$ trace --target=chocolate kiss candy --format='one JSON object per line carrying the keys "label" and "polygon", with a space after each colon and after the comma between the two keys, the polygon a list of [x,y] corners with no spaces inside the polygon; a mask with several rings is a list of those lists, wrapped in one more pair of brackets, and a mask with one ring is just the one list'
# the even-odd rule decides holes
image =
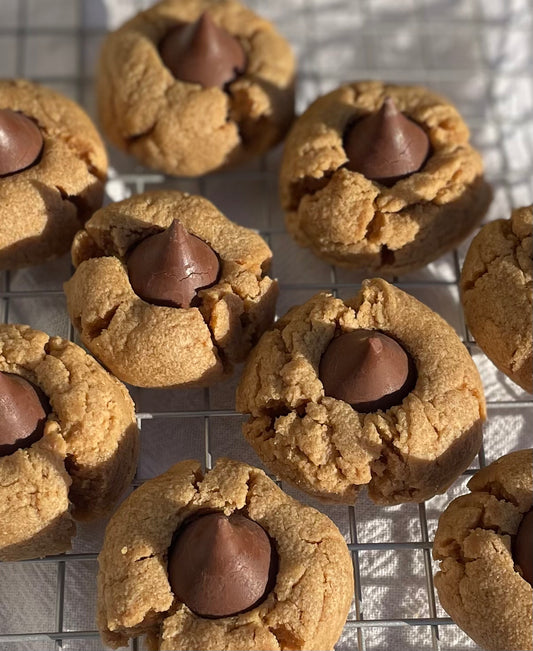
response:
{"label": "chocolate kiss candy", "polygon": [[268,536],[261,526],[248,518],[236,513],[228,517],[221,512],[201,516],[184,526],[170,551],[168,569],[170,585],[176,597],[198,615],[213,618],[230,616],[250,609],[265,596],[269,586],[273,564],[273,549]]}
{"label": "chocolate kiss candy", "polygon": [[187,82],[198,83],[205,87],[217,86],[222,88],[244,71],[246,64],[246,57],[243,49],[238,41],[225,30],[216,25],[208,13],[204,12],[197,21],[174,28],[164,37],[160,44],[159,49],[162,60],[176,78]]}
{"label": "chocolate kiss candy", "polygon": [[521,567],[523,578],[533,585],[533,508],[525,514],[520,524],[514,544],[513,554],[515,563]]}
{"label": "chocolate kiss candy", "polygon": [[22,114],[8,109],[0,109],[0,177],[24,170],[34,164],[40,155],[43,145],[43,138],[40,130],[34,122]]}
{"label": "chocolate kiss candy", "polygon": [[164,231],[145,239],[132,251],[127,263],[131,285],[138,296],[150,303],[174,307],[190,307],[199,289],[207,287],[215,283],[219,273],[220,265],[217,255],[207,244],[197,237],[188,233],[178,220],[174,220],[170,227]]}
{"label": "chocolate kiss candy", "polygon": [[44,395],[34,388],[32,384],[18,375],[0,372],[0,456],[7,456],[19,449],[29,447],[42,437],[47,414],[47,410],[44,407]]}
{"label": "chocolate kiss candy", "polygon": [[429,140],[422,128],[399,112],[392,99],[387,96],[380,110],[357,121],[349,130],[345,137],[345,150],[348,160],[347,165],[348,169],[363,174],[366,178],[388,185],[419,170],[423,166],[430,149]]}
{"label": "chocolate kiss candy", "polygon": [[363,413],[386,409],[401,402],[414,386],[415,375],[409,357],[405,351],[394,339],[374,330],[363,329],[342,334],[331,341],[320,361],[319,374],[326,395],[349,403],[358,411]]}

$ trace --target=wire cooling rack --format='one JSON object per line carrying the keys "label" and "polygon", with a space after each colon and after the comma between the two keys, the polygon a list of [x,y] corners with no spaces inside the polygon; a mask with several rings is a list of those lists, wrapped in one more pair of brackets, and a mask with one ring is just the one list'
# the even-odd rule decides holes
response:
{"label": "wire cooling rack", "polygon": [[[507,217],[512,207],[533,202],[533,9],[529,0],[338,0],[249,0],[247,5],[274,21],[294,46],[300,61],[297,99],[300,112],[316,97],[345,80],[371,78],[427,85],[451,97],[472,129],[473,142],[482,152],[495,197],[488,218]],[[352,551],[356,586],[355,599],[337,650],[457,650],[478,648],[452,622],[439,605],[433,584],[431,544],[439,515],[451,499],[466,491],[465,483],[475,469],[512,450],[530,446],[533,427],[533,404],[528,396],[495,369],[470,338],[460,307],[457,282],[468,243],[420,271],[392,280],[444,316],[458,332],[476,361],[484,382],[489,412],[482,450],[472,467],[444,494],[425,503],[376,508],[364,494],[353,507],[323,507],[285,486],[286,491],[326,512],[337,523]],[[79,526],[71,554],[32,561],[0,564],[0,651],[102,650],[95,624],[95,578],[105,522]],[[273,271],[281,283],[278,314],[324,289],[343,297],[355,295],[363,276],[326,265],[295,245],[285,231],[276,191],[280,149],[245,168],[197,180],[171,179],[149,172],[115,151],[111,151],[111,171],[107,189],[109,201],[157,187],[172,187],[207,196],[233,220],[260,231],[274,251]],[[130,0],[0,0],[0,77],[29,77],[73,97],[94,114],[93,69],[102,35],[150,2]],[[142,442],[141,459],[134,486],[166,469],[171,463],[186,458],[200,458],[208,468],[218,456],[225,455],[261,465],[240,434],[241,416],[234,411],[234,392],[239,372],[234,379],[210,389],[184,392],[133,390]],[[62,284],[72,273],[67,256],[44,266],[1,275],[0,292],[4,321],[23,323],[77,341],[66,315]],[[138,639],[129,645],[133,651],[144,647]]]}

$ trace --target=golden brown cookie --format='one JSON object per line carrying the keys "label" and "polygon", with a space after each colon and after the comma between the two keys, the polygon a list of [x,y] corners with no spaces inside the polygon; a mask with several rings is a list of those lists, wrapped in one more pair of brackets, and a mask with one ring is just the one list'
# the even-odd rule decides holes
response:
{"label": "golden brown cookie", "polygon": [[[240,462],[220,458],[213,470],[203,474],[197,461],[184,461],[175,465],[162,475],[146,482],[123,503],[109,523],[99,560],[98,591],[98,624],[104,642],[114,648],[127,645],[129,638],[147,633],[151,647],[162,651],[193,650],[316,650],[332,649],[343,628],[353,595],[353,576],[350,555],[343,537],[333,523],[323,514],[290,498],[260,470]],[[171,592],[167,570],[167,557],[174,533],[183,522],[192,515],[213,510],[230,514],[240,512],[259,524],[269,535],[277,553],[279,564],[274,587],[260,604],[244,613],[216,619],[209,619],[197,616]]]}
{"label": "golden brown cookie", "polygon": [[[281,201],[286,213],[287,228],[299,243],[330,263],[348,267],[364,268],[384,274],[400,274],[424,265],[451,249],[470,232],[486,212],[491,196],[490,187],[484,182],[481,156],[469,145],[469,131],[457,111],[446,99],[422,87],[395,85],[368,81],[345,85],[316,100],[295,123],[286,140],[280,178]],[[420,170],[388,187],[346,168],[348,159],[344,146],[344,134],[353,122],[379,109],[387,96],[393,98],[399,110],[423,128],[430,140],[430,155]]]}
{"label": "golden brown cookie", "polygon": [[[289,45],[275,30],[273,26],[235,0],[163,0],[135,17],[107,37],[102,48],[98,72],[97,87],[100,120],[104,131],[113,144],[134,156],[148,166],[175,175],[194,176],[240,162],[264,152],[281,140],[292,121],[294,106],[294,58]],[[157,46],[175,25],[194,22],[206,9],[215,23],[237,38],[244,50],[247,60],[245,72],[224,89],[177,80],[161,59]]]}
{"label": "golden brown cookie", "polygon": [[532,306],[533,278],[533,208],[530,206],[514,210],[509,220],[500,219],[484,225],[472,242],[466,256],[461,275],[462,302],[468,326],[480,347],[498,368],[526,391],[533,394],[533,337]]}
{"label": "golden brown cookie", "polygon": [[[208,200],[176,191],[153,191],[107,206],[96,213],[76,236],[72,249],[73,262],[77,270],[65,286],[69,315],[83,342],[96,357],[120,379],[135,385],[152,387],[210,385],[231,372],[233,364],[242,361],[259,337],[272,324],[278,290],[277,283],[266,275],[272,252],[259,235],[228,220]],[[186,230],[204,241],[215,251],[221,263],[220,275],[216,284],[198,292],[200,306],[187,308],[166,307],[145,302],[132,289],[126,264],[128,253],[140,241],[167,228],[177,216]]]}
{"label": "golden brown cookie", "polygon": [[[471,494],[464,495],[452,501],[441,515],[434,542],[433,557],[440,562],[440,570],[435,577],[435,582],[442,605],[460,627],[479,645],[488,650],[513,650],[524,651],[533,649],[533,631],[532,618],[533,602],[531,585],[522,575],[522,571],[514,559],[517,534],[524,516],[533,506],[532,450],[521,450],[506,455],[475,474],[468,483]],[[530,539],[528,552],[530,559],[532,547]]]}
{"label": "golden brown cookie", "polygon": [[[325,293],[316,295],[304,304],[293,308],[264,335],[250,355],[237,390],[236,406],[239,411],[250,414],[250,419],[243,426],[244,435],[267,466],[280,477],[314,496],[327,501],[353,503],[361,486],[367,484],[371,499],[380,504],[395,504],[408,501],[422,501],[444,491],[469,464],[480,447],[483,421],[486,414],[482,384],[474,363],[453,329],[438,315],[414,298],[381,279],[365,280],[361,292],[346,302]],[[361,329],[377,330],[394,338],[413,359],[417,377],[415,386],[400,403],[387,409],[361,414],[346,402],[326,395],[319,373],[320,360],[335,336]]]}
{"label": "golden brown cookie", "polygon": [[0,80],[0,109],[11,109],[28,117],[38,126],[44,140],[42,152],[36,163],[26,169],[0,178],[0,269],[12,269],[40,263],[67,252],[77,231],[94,211],[101,206],[107,169],[107,156],[99,135],[88,116],[75,102],[45,87],[23,80]]}
{"label": "golden brown cookie", "polygon": [[70,548],[70,541],[75,531],[74,520],[88,520],[108,514],[133,477],[136,468],[138,452],[138,437],[133,403],[125,387],[75,344],[20,325],[0,325],[0,371],[21,376],[40,388],[48,398],[51,408],[42,438],[29,447],[0,458],[0,560],[17,560],[64,552]]}

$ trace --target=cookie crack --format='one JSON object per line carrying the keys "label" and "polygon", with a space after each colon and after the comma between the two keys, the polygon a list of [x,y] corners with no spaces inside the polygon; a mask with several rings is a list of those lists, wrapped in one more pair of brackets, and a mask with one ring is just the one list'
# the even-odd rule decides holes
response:
{"label": "cookie crack", "polygon": [[149,560],[156,557],[160,555],[160,553],[154,552],[153,553],[134,559],[134,563],[137,563],[142,561]]}
{"label": "cookie crack", "polygon": [[[288,623],[280,622],[275,625],[269,624],[268,629],[276,639],[281,649],[295,649],[300,650],[304,649],[305,640],[292,629]],[[305,627],[306,623],[303,618],[304,614],[301,604],[301,599],[295,598],[291,598],[298,587],[306,578],[310,570],[308,566],[303,573],[291,587],[289,593],[285,599],[277,601],[280,603],[289,603],[293,605],[298,612],[298,619],[301,626]],[[320,572],[322,579],[322,584],[320,612],[316,620],[318,626],[323,621],[323,617],[325,602],[327,581],[322,567]],[[310,543],[315,545],[315,550],[312,555],[314,557],[319,553],[318,548],[322,541]],[[319,569],[315,567],[314,569],[315,573]]]}
{"label": "cookie crack", "polygon": [[128,252],[144,240],[152,235],[162,232],[160,228],[154,228],[153,225],[147,223],[145,227],[136,227],[132,224],[128,224],[127,229],[128,236],[137,236],[134,242],[125,249],[120,246],[120,234],[124,229],[119,225],[115,223],[110,223],[106,232],[96,231],[97,239],[89,230],[85,230],[91,238],[102,251],[102,255],[96,257],[104,257],[108,255],[118,257],[120,261],[124,263]]}
{"label": "cookie crack", "polygon": [[[370,461],[370,466],[371,478],[369,484],[371,486],[384,477],[389,475],[396,484],[397,470],[391,472],[391,461],[386,457],[394,457],[401,464],[402,470],[402,478],[401,489],[397,485],[394,491],[409,495],[411,497],[416,494],[417,489],[409,486],[411,475],[408,460],[410,454],[408,447],[405,451],[398,448],[395,442],[401,438],[401,434],[399,430],[399,419],[397,415],[394,411],[389,410],[386,415],[387,428],[378,420],[372,419],[377,433],[381,441],[382,449],[380,456]],[[428,419],[428,423],[434,429],[437,439],[439,436],[438,431]],[[382,467],[381,471],[376,468]],[[398,412],[402,411],[398,408]]]}
{"label": "cookie crack", "polygon": [[81,196],[77,195],[73,195],[69,194],[66,190],[59,185],[55,184],[53,187],[57,190],[60,195],[62,200],[71,204],[75,208],[76,212],[76,216],[81,225],[85,221],[85,217],[90,211],[89,207],[87,203]]}
{"label": "cookie crack", "polygon": [[[134,143],[144,138],[148,138],[152,135],[155,130],[157,126],[158,117],[151,126],[144,130],[144,131],[126,136],[124,139],[127,145]],[[157,147],[157,143],[153,143],[156,145]]]}
{"label": "cookie crack", "polygon": [[209,322],[210,320],[206,320],[201,310],[199,310],[210,337],[214,351],[215,357],[221,362],[225,372],[226,373],[232,368],[232,364],[223,348],[216,339],[212,327]]}
{"label": "cookie crack", "polygon": [[296,181],[291,182],[289,190],[289,202],[284,209],[288,210],[298,211],[302,200],[306,197],[314,197],[319,191],[324,189],[330,182],[333,176],[342,166],[335,169],[325,170],[321,177],[314,177],[307,174]]}
{"label": "cookie crack", "polygon": [[257,482],[255,476],[251,473],[253,472],[249,470],[248,477],[245,482],[246,488],[245,507],[247,511],[249,510],[253,497],[252,493],[254,489]]}
{"label": "cookie crack", "polygon": [[95,339],[102,335],[103,332],[109,328],[114,317],[119,309],[121,304],[112,307],[100,317],[96,317],[91,321],[86,321],[84,325],[84,334],[91,340]]}
{"label": "cookie crack", "polygon": [[[231,367],[233,356],[231,341],[227,351],[222,341],[217,340],[214,332],[216,325],[212,320],[212,316],[218,305],[230,296],[238,300],[238,307],[228,304],[229,313],[236,316],[240,325],[242,337],[241,342],[248,342],[248,347],[257,337],[257,326],[250,316],[257,304],[255,301],[260,301],[267,296],[269,289],[262,294],[261,284],[266,277],[266,270],[254,270],[246,268],[241,268],[236,275],[228,279],[221,278],[214,287],[219,286],[229,287],[229,291],[222,290],[212,306],[206,308],[204,303],[200,304],[199,309],[205,324],[209,331],[211,339],[219,357],[225,368]],[[244,275],[254,274],[256,284],[252,291],[244,290],[239,292],[238,279]],[[206,287],[206,291],[212,290],[213,287]]]}
{"label": "cookie crack", "polygon": [[486,492],[495,497],[500,501],[506,501],[512,504],[518,508],[519,506],[519,501],[512,494],[508,492],[500,481],[496,480],[493,480],[486,483],[483,487],[483,491]]}
{"label": "cookie crack", "polygon": [[[192,471],[191,483],[197,495],[200,490],[200,485],[204,478],[204,476],[200,468]],[[194,501],[194,497],[187,503],[187,508]]]}
{"label": "cookie crack", "polygon": [[[41,128],[50,139],[60,140],[77,159],[85,165],[89,174],[101,182],[105,183],[107,175],[105,171],[99,169],[91,162],[91,153],[87,150],[75,145],[72,136],[61,130],[51,132],[49,128],[45,127]],[[51,116],[47,113],[47,117],[52,120]]]}
{"label": "cookie crack", "polygon": [[[482,269],[476,272],[473,276],[463,283],[463,290],[465,293],[474,289],[475,289],[480,279],[493,272],[493,268],[508,257],[512,256],[515,267],[521,272],[524,284],[526,284],[526,275],[521,267],[519,263],[517,252],[523,243],[512,233],[512,237],[514,241],[511,250],[500,254],[495,255],[489,260],[485,262]],[[528,294],[528,300],[532,299]]]}

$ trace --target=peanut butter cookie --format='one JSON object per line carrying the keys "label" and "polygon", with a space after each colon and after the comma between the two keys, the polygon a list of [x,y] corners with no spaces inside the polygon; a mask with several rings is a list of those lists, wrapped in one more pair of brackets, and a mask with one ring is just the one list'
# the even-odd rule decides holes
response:
{"label": "peanut butter cookie", "polygon": [[533,393],[533,337],[532,304],[533,208],[530,206],[514,210],[509,220],[500,219],[484,225],[471,244],[464,262],[461,277],[462,303],[468,325],[478,344],[494,364],[511,379],[529,393]]}
{"label": "peanut butter cookie", "polygon": [[[99,560],[98,591],[98,623],[104,642],[114,648],[127,645],[129,638],[146,634],[151,648],[162,651],[195,650],[315,650],[332,649],[342,631],[353,595],[353,576],[350,555],[344,540],[337,528],[325,515],[289,497],[259,469],[229,459],[220,459],[204,476],[197,461],[182,461],[161,475],[146,482],[122,504],[109,523]],[[270,580],[259,566],[262,553],[258,544],[242,547],[242,527],[255,532],[266,543],[265,558],[272,554]],[[235,601],[262,572],[266,588],[258,601],[243,609]],[[186,581],[189,566],[196,567],[196,582]],[[183,545],[187,547],[187,563],[179,562]],[[172,567],[174,557],[178,560],[177,567]],[[208,617],[197,612],[210,612]]]}
{"label": "peanut butter cookie", "polygon": [[296,122],[287,137],[280,177],[281,202],[286,212],[287,228],[297,241],[328,262],[342,266],[367,269],[385,274],[400,274],[425,265],[453,247],[469,233],[485,214],[491,197],[489,186],[484,182],[481,156],[469,145],[469,131],[456,109],[444,98],[422,87],[394,85],[368,81],[345,85],[316,100]]}
{"label": "peanut butter cookie", "polygon": [[102,204],[107,168],[106,153],[98,133],[88,116],[75,102],[45,87],[23,80],[0,80],[0,269],[12,269],[38,264],[67,252],[75,234],[87,219]]}
{"label": "peanut butter cookie", "polygon": [[444,491],[469,464],[480,447],[486,405],[481,381],[474,363],[453,329],[439,316],[411,296],[380,279],[366,280],[359,294],[346,302],[323,292],[291,310],[264,335],[250,355],[237,390],[236,409],[251,415],[243,427],[244,435],[267,466],[281,478],[325,501],[353,503],[361,486],[368,485],[370,497],[378,504],[395,504],[408,501],[422,501]]}
{"label": "peanut butter cookie", "polygon": [[155,191],[142,194],[106,207],[97,212],[76,236],[72,248],[73,263],[78,268],[65,286],[69,315],[83,342],[96,357],[120,379],[138,386],[150,387],[210,385],[231,372],[233,364],[242,361],[259,337],[273,322],[278,284],[266,275],[272,252],[259,235],[228,220],[206,199],[175,191]]}
{"label": "peanut butter cookie", "polygon": [[464,495],[452,501],[440,517],[434,543],[433,557],[440,562],[440,570],[435,577],[435,583],[442,605],[455,621],[474,641],[485,649],[526,651],[533,649],[532,598],[533,501],[532,450],[521,450],[506,455],[475,474],[468,483],[471,494]]}
{"label": "peanut butter cookie", "polygon": [[[70,541],[75,531],[74,520],[88,520],[108,514],[133,477],[138,456],[138,434],[135,422],[133,402],[123,385],[98,365],[95,360],[74,344],[21,325],[0,325],[0,410],[3,414],[0,429],[0,560],[17,560],[64,552],[70,548]],[[39,400],[44,407],[44,414],[37,415],[39,430],[37,436],[27,428],[28,413],[39,407]]]}
{"label": "peanut butter cookie", "polygon": [[273,26],[235,0],[163,0],[135,17],[107,37],[102,48],[97,79],[98,104],[101,124],[108,138],[119,148],[131,154],[148,166],[172,175],[195,176],[241,162],[266,151],[282,139],[292,120],[294,108],[294,58],[289,45],[275,30]]}

